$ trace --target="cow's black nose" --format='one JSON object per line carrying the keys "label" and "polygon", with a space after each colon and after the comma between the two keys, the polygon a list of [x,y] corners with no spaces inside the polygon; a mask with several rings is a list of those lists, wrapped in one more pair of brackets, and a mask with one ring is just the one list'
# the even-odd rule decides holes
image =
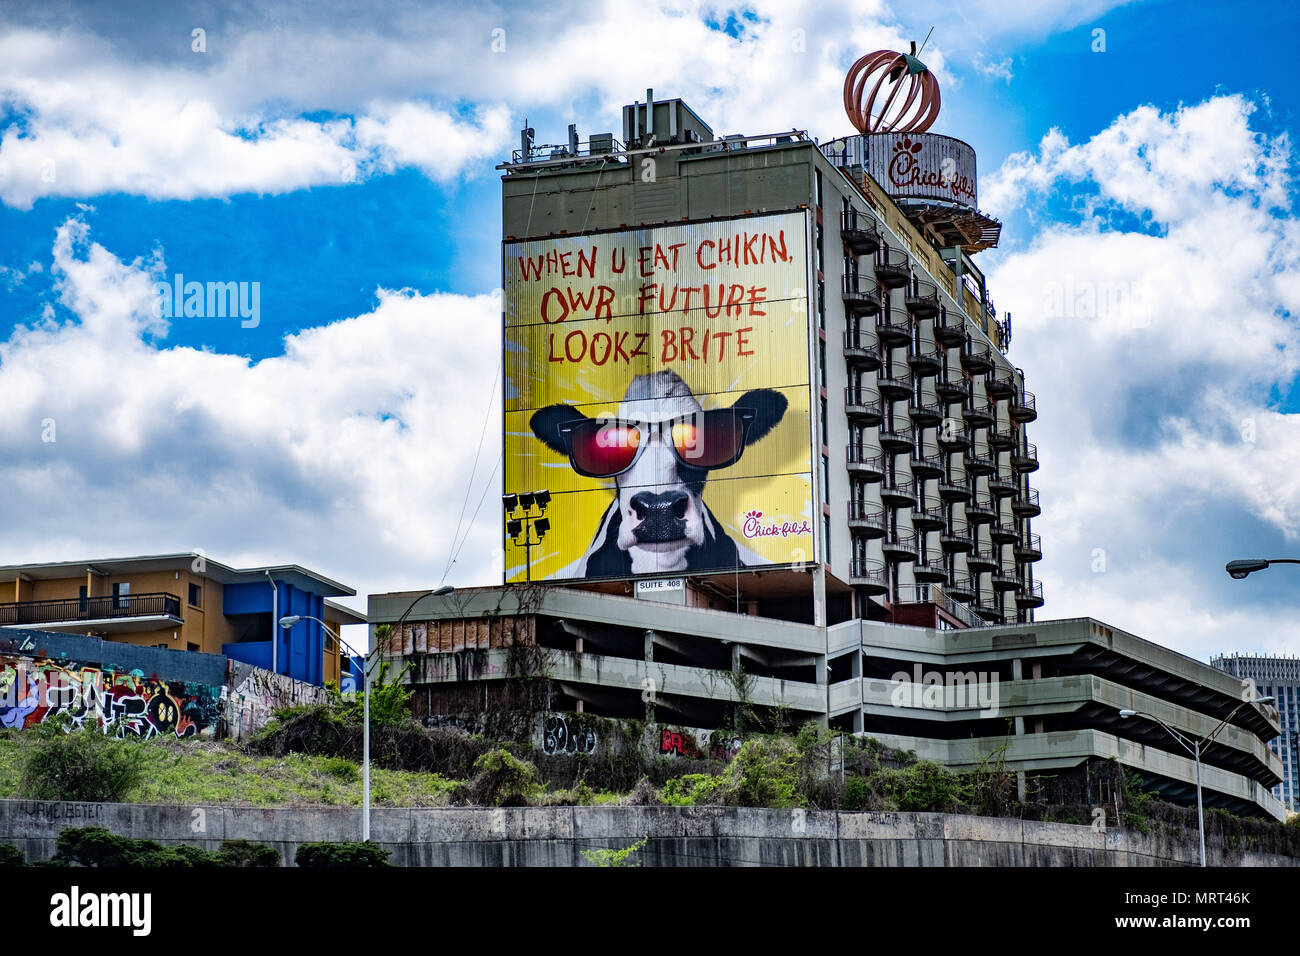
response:
{"label": "cow's black nose", "polygon": [[685,492],[675,490],[660,494],[641,492],[633,496],[630,501],[631,506],[639,519],[644,520],[653,512],[659,512],[664,517],[685,518],[689,497]]}
{"label": "cow's black nose", "polygon": [[674,541],[685,536],[685,519],[690,499],[688,493],[678,490],[661,493],[639,492],[631,498],[629,503],[639,522],[634,531],[636,538],[643,543],[658,541]]}

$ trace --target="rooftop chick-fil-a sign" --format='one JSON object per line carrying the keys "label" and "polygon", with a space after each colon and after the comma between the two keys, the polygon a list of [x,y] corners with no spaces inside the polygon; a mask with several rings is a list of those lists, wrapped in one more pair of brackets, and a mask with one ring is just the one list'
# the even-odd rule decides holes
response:
{"label": "rooftop chick-fil-a sign", "polygon": [[903,133],[865,135],[868,173],[893,197],[920,198],[957,203],[973,208],[977,206],[975,152],[969,145],[955,138],[934,134]]}

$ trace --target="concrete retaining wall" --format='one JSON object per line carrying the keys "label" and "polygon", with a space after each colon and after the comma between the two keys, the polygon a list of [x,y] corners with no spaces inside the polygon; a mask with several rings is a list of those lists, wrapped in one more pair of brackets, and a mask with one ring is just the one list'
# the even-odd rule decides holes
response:
{"label": "concrete retaining wall", "polygon": [[[801,811],[708,807],[585,807],[374,809],[371,837],[392,852],[392,863],[410,866],[586,866],[582,849],[621,849],[649,836],[640,858],[645,866],[1143,866],[1196,865],[1196,834],[1181,842],[1119,830],[1100,832],[1086,826],[930,813]],[[67,826],[103,826],[118,834],[170,843],[188,842],[215,850],[223,840],[240,838],[272,844],[290,864],[300,842],[360,840],[361,816],[357,808],[266,809],[0,800],[0,842],[16,844],[34,861],[54,855],[57,833]],[[1296,866],[1293,858],[1209,848],[1210,865]]]}

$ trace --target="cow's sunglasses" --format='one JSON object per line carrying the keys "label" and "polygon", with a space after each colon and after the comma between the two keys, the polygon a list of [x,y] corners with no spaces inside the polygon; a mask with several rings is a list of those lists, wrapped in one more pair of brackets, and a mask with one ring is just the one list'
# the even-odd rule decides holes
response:
{"label": "cow's sunglasses", "polygon": [[587,477],[610,478],[629,470],[651,442],[655,429],[680,463],[689,467],[704,469],[723,468],[735,463],[742,455],[748,430],[756,415],[755,409],[731,407],[693,413],[654,423],[627,419],[605,418],[578,418],[557,426],[568,447],[571,464],[576,472]]}

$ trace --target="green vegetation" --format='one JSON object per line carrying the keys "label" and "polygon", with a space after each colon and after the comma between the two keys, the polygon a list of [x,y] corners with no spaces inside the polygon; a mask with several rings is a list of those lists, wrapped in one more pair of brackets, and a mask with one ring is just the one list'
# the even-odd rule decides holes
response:
{"label": "green vegetation", "polygon": [[132,868],[183,867],[222,867],[279,866],[281,856],[274,848],[241,840],[225,842],[216,853],[185,844],[167,846],[151,840],[131,838],[115,834],[102,827],[79,827],[62,830],[57,839],[57,853],[49,865],[76,865],[88,867],[128,867]]}
{"label": "green vegetation", "polygon": [[121,802],[138,786],[144,776],[142,748],[134,741],[114,741],[93,722],[69,733],[70,720],[63,714],[58,714],[56,719],[43,723],[32,735],[36,738],[24,764],[21,783],[21,795],[42,800]]}
{"label": "green vegetation", "polygon": [[19,867],[25,865],[25,857],[22,851],[12,844],[0,844],[0,868],[6,868]]}
{"label": "green vegetation", "polygon": [[300,867],[368,868],[373,867],[386,867],[391,865],[388,861],[389,852],[372,841],[345,843],[304,843],[299,845],[295,858],[296,865]]}
{"label": "green vegetation", "polygon": [[592,865],[600,867],[640,867],[640,861],[629,861],[630,856],[644,848],[648,841],[648,837],[640,840],[628,847],[619,850],[605,849],[593,849],[581,851],[582,856]]}
{"label": "green vegetation", "polygon": [[502,806],[527,806],[534,802],[545,791],[537,779],[537,772],[534,764],[519,759],[503,748],[498,748],[484,754],[476,760],[474,765],[478,772],[469,784],[468,791],[472,803],[479,805]]}

